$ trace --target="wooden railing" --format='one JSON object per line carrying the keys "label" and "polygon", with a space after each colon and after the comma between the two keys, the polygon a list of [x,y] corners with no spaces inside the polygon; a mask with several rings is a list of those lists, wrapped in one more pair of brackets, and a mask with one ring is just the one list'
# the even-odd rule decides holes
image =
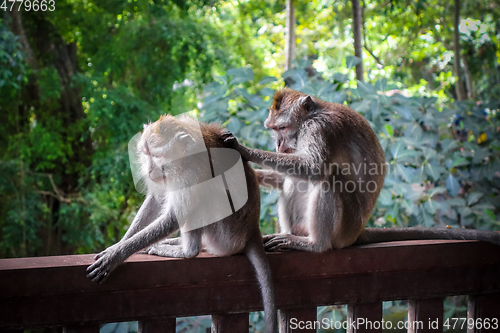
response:
{"label": "wooden railing", "polygon": [[[214,323],[220,332],[248,332],[248,312],[262,309],[259,288],[248,260],[242,255],[227,257],[214,257],[203,254],[193,259],[183,260],[162,258],[148,255],[135,255],[113,272],[103,285],[91,283],[85,276],[85,270],[93,261],[93,255],[59,256],[0,260],[0,331],[52,326],[65,326],[67,332],[98,332],[100,323],[138,320],[141,332],[175,332],[175,317],[212,314]],[[437,332],[443,329],[443,297],[450,295],[469,295],[468,317],[478,323],[485,320],[500,319],[500,246],[472,241],[405,241],[348,248],[319,254],[300,252],[272,253],[268,255],[274,277],[278,306],[288,320],[293,320],[295,327],[316,320],[316,306],[348,303],[348,320],[382,322],[382,301],[409,299],[409,321],[423,321],[423,328],[408,331],[415,332]],[[350,326],[350,332],[382,332],[381,328],[363,326]],[[491,325],[475,325],[466,332],[500,331]],[[436,330],[427,323],[438,319]],[[297,329],[292,332],[314,332],[317,330]],[[293,331],[288,324],[287,332]]]}

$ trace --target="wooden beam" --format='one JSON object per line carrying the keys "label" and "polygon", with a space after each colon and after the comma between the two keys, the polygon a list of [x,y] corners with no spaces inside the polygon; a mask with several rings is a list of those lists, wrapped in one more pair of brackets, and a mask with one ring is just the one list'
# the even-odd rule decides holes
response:
{"label": "wooden beam", "polygon": [[[171,259],[145,255],[134,255],[123,265],[118,267],[103,284],[91,283],[85,276],[85,270],[93,261],[93,255],[5,259],[0,260],[0,328],[28,328],[58,325],[70,326],[84,322],[116,322],[147,319],[164,316],[178,317],[219,313],[239,313],[262,310],[262,300],[253,269],[246,256],[214,257],[204,254],[192,259]],[[471,241],[433,241],[396,242],[354,247],[319,254],[294,251],[268,254],[275,283],[278,308],[312,308],[322,305],[374,302],[385,300],[434,298],[455,295],[500,292],[500,247],[487,243]]]}

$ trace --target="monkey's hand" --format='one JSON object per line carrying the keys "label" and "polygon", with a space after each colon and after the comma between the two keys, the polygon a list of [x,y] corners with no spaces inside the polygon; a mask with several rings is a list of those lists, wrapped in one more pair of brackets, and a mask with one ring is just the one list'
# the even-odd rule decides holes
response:
{"label": "monkey's hand", "polygon": [[103,283],[114,269],[125,260],[116,249],[113,245],[95,256],[96,262],[91,265],[87,268],[87,277],[91,279],[92,282]]}
{"label": "monkey's hand", "polygon": [[233,133],[226,129],[225,130],[221,132],[221,136],[224,141],[224,145],[225,147],[234,149],[238,150],[238,149],[240,145]]}
{"label": "monkey's hand", "polygon": [[223,138],[225,147],[237,150],[241,155],[243,159],[250,161],[250,158],[249,149],[239,143],[236,137],[229,130],[225,129],[221,134],[222,139]]}

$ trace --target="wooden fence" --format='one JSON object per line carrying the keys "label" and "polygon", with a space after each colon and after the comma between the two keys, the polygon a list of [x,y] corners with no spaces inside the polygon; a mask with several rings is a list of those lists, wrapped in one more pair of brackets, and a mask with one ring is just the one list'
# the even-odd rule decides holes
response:
{"label": "wooden fence", "polygon": [[[175,332],[175,317],[212,314],[213,326],[223,333],[248,332],[248,312],[262,309],[260,292],[250,264],[244,256],[216,257],[203,254],[193,259],[171,259],[145,255],[134,255],[123,265],[117,268],[103,285],[91,283],[85,276],[86,269],[93,261],[93,255],[58,256],[0,260],[0,331],[13,331],[31,328],[61,326],[68,332],[97,332],[102,323],[138,320],[140,332]],[[382,301],[409,299],[409,323],[422,321],[422,327],[410,328],[409,332],[440,332],[443,328],[443,297],[450,295],[469,295],[468,308],[468,320],[475,323],[466,332],[499,332],[500,326],[500,246],[474,241],[434,241],[395,242],[353,247],[319,254],[300,252],[268,253],[274,277],[278,306],[289,321],[286,332],[315,332],[315,329],[297,329],[317,320],[316,306],[348,303],[348,320],[361,325],[349,325],[349,332],[382,332]]]}

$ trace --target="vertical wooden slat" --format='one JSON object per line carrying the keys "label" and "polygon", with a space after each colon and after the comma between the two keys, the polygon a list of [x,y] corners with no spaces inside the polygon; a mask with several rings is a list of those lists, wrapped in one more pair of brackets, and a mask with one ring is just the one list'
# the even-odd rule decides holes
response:
{"label": "vertical wooden slat", "polygon": [[212,333],[248,333],[249,329],[249,313],[239,313],[236,314],[212,315]]}
{"label": "vertical wooden slat", "polygon": [[[378,332],[382,332],[382,302],[372,302],[374,303],[354,304],[348,304],[348,312],[347,321],[348,327],[347,332],[350,333]],[[349,323],[353,323],[356,325],[349,325]]]}
{"label": "vertical wooden slat", "polygon": [[[306,328],[308,323],[314,324],[315,321],[317,321],[317,307],[310,307],[306,308],[294,309],[278,310],[279,319],[280,333],[294,333],[298,332],[305,333],[312,333],[316,332],[316,329],[310,329]],[[303,324],[301,329],[299,323]]]}
{"label": "vertical wooden slat", "polygon": [[176,329],[176,317],[162,317],[160,318],[153,318],[141,321],[139,321],[138,326],[138,333],[175,333]]}
{"label": "vertical wooden slat", "polygon": [[493,294],[476,296],[469,296],[468,307],[467,311],[468,317],[468,323],[474,323],[473,325],[467,326],[467,333],[475,333],[496,332],[500,331],[500,293]]}
{"label": "vertical wooden slat", "polygon": [[99,333],[100,329],[100,325],[96,323],[90,323],[92,324],[79,325],[64,327],[63,329],[63,333]]}
{"label": "vertical wooden slat", "polygon": [[409,300],[408,311],[408,318],[409,324],[408,333],[414,333],[441,332],[443,331],[443,298],[434,298],[432,299],[413,299]]}

